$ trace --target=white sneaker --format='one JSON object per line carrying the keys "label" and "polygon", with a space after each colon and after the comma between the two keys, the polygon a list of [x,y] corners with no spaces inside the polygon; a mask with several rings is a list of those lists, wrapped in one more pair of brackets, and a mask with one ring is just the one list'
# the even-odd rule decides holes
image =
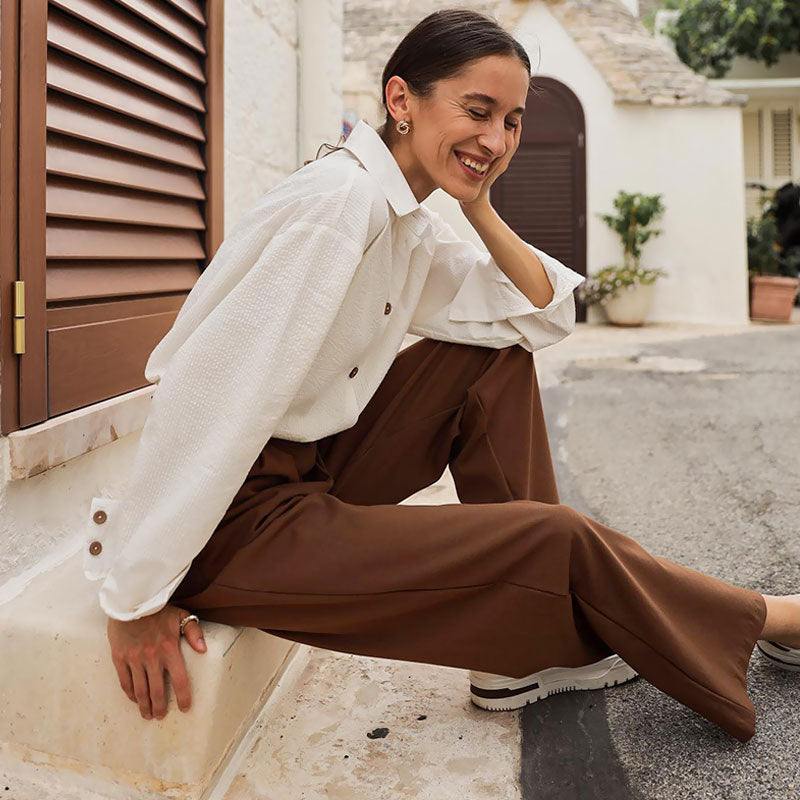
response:
{"label": "white sneaker", "polygon": [[757,640],[757,646],[760,652],[770,663],[779,668],[791,671],[800,671],[800,649],[788,647],[777,642],[766,640]]}
{"label": "white sneaker", "polygon": [[488,710],[513,710],[560,692],[603,688],[619,684],[635,678],[639,675],[617,655],[613,654],[593,664],[577,667],[551,667],[519,679],[471,670],[469,674],[471,699],[474,704]]}

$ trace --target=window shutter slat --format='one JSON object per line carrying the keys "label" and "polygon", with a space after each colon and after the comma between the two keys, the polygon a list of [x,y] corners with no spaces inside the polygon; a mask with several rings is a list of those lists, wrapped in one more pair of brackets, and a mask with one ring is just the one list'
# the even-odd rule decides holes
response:
{"label": "window shutter slat", "polygon": [[53,51],[48,59],[47,82],[49,87],[82,100],[199,141],[204,141],[205,137],[197,113],[166,99],[57,51]]}
{"label": "window shutter slat", "polygon": [[48,309],[48,325],[51,329],[75,326],[89,322],[100,322],[115,319],[125,319],[135,316],[142,316],[179,310],[184,298],[179,294],[162,295],[126,298],[122,300],[110,299],[106,302],[97,302],[82,306],[76,305],[55,306]]}
{"label": "window shutter slat", "polygon": [[204,164],[196,142],[174,135],[159,128],[134,121],[55,92],[49,92],[47,106],[47,129],[155,159],[199,170],[204,169]]}
{"label": "window shutter slat", "polygon": [[56,174],[176,196],[202,200],[205,196],[197,171],[153,161],[121,151],[112,150],[80,140],[50,133],[47,139],[47,171],[51,174]]}
{"label": "window shutter slat", "polygon": [[[58,302],[123,297],[127,295],[138,295],[156,292],[189,292],[201,273],[197,261],[164,261],[152,266],[144,265],[137,261],[97,262],[89,263],[78,261],[63,260],[52,263],[47,272],[47,302]],[[105,314],[99,318],[106,318]]]}
{"label": "window shutter slat", "polygon": [[49,217],[47,227],[46,250],[47,258],[132,259],[202,259],[205,255],[200,238],[195,231],[153,228],[140,226],[116,225],[101,223],[86,223],[76,224],[70,221]]}
{"label": "window shutter slat", "polygon": [[200,0],[166,0],[170,5],[186,14],[189,18],[202,25],[206,25],[206,18],[203,12]]}
{"label": "window shutter slat", "polygon": [[187,19],[185,15],[165,4],[154,0],[116,0],[119,4],[132,11],[200,54],[205,55],[206,51],[203,42],[202,36],[195,23]]}
{"label": "window shutter slat", "polygon": [[46,212],[49,217],[54,217],[191,229],[202,230],[205,226],[197,201],[133,192],[127,189],[103,186],[53,176],[47,179]]}
{"label": "window shutter slat", "polygon": [[47,28],[48,44],[122,78],[142,86],[199,112],[205,112],[205,107],[197,83],[167,68],[163,65],[103,34],[51,8]]}
{"label": "window shutter slat", "polygon": [[198,55],[172,37],[165,34],[135,15],[107,0],[50,0],[51,4],[71,14],[83,22],[94,27],[108,35],[200,83],[204,83],[205,79]]}

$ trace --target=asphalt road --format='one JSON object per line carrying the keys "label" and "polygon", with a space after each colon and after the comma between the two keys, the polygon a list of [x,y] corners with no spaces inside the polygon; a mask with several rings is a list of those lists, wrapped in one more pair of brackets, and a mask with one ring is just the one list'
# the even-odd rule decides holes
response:
{"label": "asphalt road", "polygon": [[[560,384],[542,390],[562,501],[636,539],[651,552],[731,582],[771,594],[800,593],[800,327],[776,326],[774,330],[692,339],[648,345],[635,357],[577,361],[567,366]],[[765,663],[756,650],[748,671],[748,688],[757,712],[757,734],[747,743],[741,743],[641,679],[601,692],[566,693],[527,707],[523,713],[522,789],[529,800],[627,800],[715,799],[748,800],[765,796],[782,800],[800,800],[800,673],[783,672]]]}

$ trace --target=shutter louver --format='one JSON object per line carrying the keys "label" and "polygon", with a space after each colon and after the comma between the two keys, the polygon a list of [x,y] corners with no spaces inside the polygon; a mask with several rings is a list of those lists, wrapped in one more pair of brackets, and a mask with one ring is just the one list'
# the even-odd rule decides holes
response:
{"label": "shutter louver", "polygon": [[188,0],[49,0],[47,24],[46,191],[47,415],[52,416],[147,385],[143,370],[150,352],[172,325],[180,307],[210,256],[206,251],[205,134],[206,36],[205,4]]}
{"label": "shutter louver", "polygon": [[514,181],[506,184],[503,199],[503,213],[505,221],[518,235],[566,264],[574,264],[576,260],[574,226],[577,217],[574,193],[574,159],[570,147],[556,144],[543,145],[521,149],[515,155]]}
{"label": "shutter louver", "polygon": [[773,152],[773,177],[777,180],[792,180],[793,170],[793,139],[794,135],[793,126],[794,117],[792,108],[777,110],[772,110]]}

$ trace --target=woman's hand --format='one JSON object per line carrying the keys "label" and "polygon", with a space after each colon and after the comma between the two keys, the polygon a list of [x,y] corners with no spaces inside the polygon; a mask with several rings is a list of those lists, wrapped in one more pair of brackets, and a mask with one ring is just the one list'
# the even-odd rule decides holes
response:
{"label": "woman's hand", "polygon": [[[167,704],[164,677],[164,669],[169,673],[179,708],[184,712],[189,710],[191,702],[190,684],[183,656],[180,651],[180,620],[191,613],[169,604],[156,613],[129,621],[124,621],[108,618],[107,633],[111,648],[111,655],[122,689],[131,701],[138,703],[142,717],[162,719],[166,716]],[[184,634],[193,649],[199,652],[206,652],[206,646],[199,623],[192,620],[184,626]]]}
{"label": "woman's hand", "polygon": [[497,179],[507,168],[511,159],[518,149],[521,138],[522,122],[520,118],[519,123],[513,131],[513,142],[504,155],[496,160],[491,164],[483,181],[478,195],[474,200],[466,202],[459,201],[463,212],[466,214],[472,209],[479,208],[483,205],[489,203],[489,190],[491,186]]}

